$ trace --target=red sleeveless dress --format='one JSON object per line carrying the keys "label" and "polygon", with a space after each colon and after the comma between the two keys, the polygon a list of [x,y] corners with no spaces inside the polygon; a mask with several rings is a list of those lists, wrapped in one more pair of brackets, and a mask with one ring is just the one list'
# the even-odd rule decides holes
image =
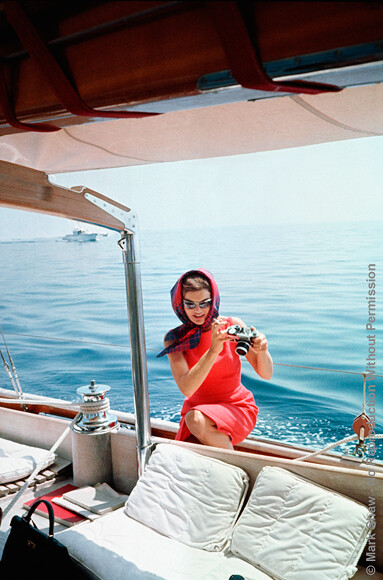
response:
{"label": "red sleeveless dress", "polygon": [[[218,430],[230,436],[233,446],[244,440],[254,427],[256,423],[258,408],[255,403],[252,393],[241,384],[241,359],[235,352],[236,342],[225,342],[222,350],[205,380],[193,395],[185,399],[181,412],[181,422],[176,436],[176,440],[186,440],[191,434],[185,422],[184,416],[192,409],[197,409],[214,421]],[[183,352],[190,370],[199,361],[201,357],[211,346],[211,330],[202,333],[200,341],[197,347]],[[227,325],[233,324],[230,317]]]}

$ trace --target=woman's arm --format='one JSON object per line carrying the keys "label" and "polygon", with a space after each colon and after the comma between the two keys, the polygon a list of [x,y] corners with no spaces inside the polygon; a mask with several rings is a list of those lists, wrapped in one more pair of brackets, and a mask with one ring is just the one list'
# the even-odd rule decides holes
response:
{"label": "woman's arm", "polygon": [[[189,369],[183,352],[174,352],[168,354],[169,361],[173,377],[181,392],[185,397],[189,397],[194,394],[206,378],[213,366],[217,358],[223,347],[224,342],[231,339],[226,334],[226,324],[224,330],[222,327],[224,320],[221,318],[212,323],[212,340],[211,347],[205,352],[197,363],[190,369]],[[171,341],[164,341],[165,348],[171,344]]]}
{"label": "woman's arm", "polygon": [[[260,377],[267,380],[271,379],[273,372],[273,362],[270,354],[268,350],[268,344],[265,335],[259,333],[259,336],[253,340],[248,352],[246,358]],[[233,324],[237,324],[242,327],[247,325],[242,320],[238,318],[233,318]],[[254,330],[254,327],[250,328]]]}

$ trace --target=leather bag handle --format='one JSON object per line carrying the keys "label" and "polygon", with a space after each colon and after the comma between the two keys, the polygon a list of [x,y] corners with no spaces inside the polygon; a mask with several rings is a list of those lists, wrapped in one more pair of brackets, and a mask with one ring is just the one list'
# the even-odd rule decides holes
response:
{"label": "leather bag handle", "polygon": [[42,499],[40,499],[33,503],[29,510],[28,515],[24,516],[25,522],[30,523],[31,518],[34,512],[40,503],[44,503],[46,506],[48,510],[49,518],[49,536],[53,537],[54,533],[54,512],[52,506],[49,501]]}

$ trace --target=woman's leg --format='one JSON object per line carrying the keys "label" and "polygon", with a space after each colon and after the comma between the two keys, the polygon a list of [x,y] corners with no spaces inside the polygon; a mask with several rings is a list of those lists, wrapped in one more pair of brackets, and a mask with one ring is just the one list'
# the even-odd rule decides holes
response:
{"label": "woman's leg", "polygon": [[193,435],[202,443],[206,445],[228,449],[234,449],[229,436],[219,431],[216,426],[213,420],[206,416],[200,411],[196,409],[193,409],[185,415],[185,421],[188,428]]}

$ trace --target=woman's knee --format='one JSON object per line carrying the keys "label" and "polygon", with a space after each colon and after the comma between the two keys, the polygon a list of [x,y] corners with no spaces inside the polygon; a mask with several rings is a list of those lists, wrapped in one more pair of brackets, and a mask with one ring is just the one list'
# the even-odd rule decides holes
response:
{"label": "woman's knee", "polygon": [[185,416],[185,420],[186,424],[190,431],[194,434],[203,430],[204,430],[213,423],[211,420],[200,411],[196,409],[192,409],[192,410],[188,412]]}
{"label": "woman's knee", "polygon": [[190,432],[203,444],[230,449],[234,449],[229,436],[219,431],[214,421],[197,409],[193,409],[185,415],[185,422]]}

